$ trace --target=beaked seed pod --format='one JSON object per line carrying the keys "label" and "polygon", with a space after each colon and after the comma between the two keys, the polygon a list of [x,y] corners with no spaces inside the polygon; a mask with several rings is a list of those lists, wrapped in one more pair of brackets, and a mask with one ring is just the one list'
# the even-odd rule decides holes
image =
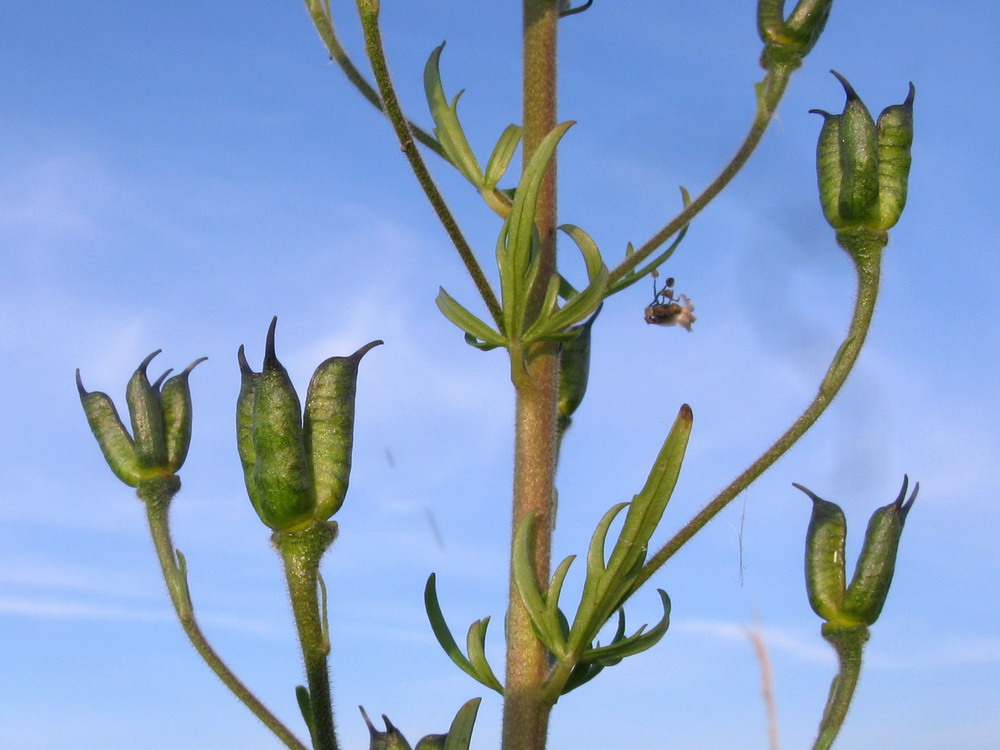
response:
{"label": "beaked seed pod", "polygon": [[386,731],[382,732],[376,729],[362,706],[358,706],[361,712],[370,732],[370,745],[369,750],[411,750],[410,745],[400,731],[391,722],[385,714],[381,715],[386,727]]}
{"label": "beaked seed pod", "polygon": [[312,485],[315,495],[315,505],[312,516],[317,520],[328,520],[342,507],[348,487],[351,469],[357,377],[360,360],[370,350],[384,342],[377,340],[366,344],[349,357],[331,357],[319,365],[312,377],[307,390],[304,425],[305,450],[310,463]]}
{"label": "beaked seed pod", "polygon": [[238,353],[238,359],[241,375],[241,386],[237,401],[236,418],[237,446],[243,470],[245,483],[249,498],[259,517],[264,521],[264,513],[254,479],[254,466],[256,458],[252,432],[255,392],[261,374],[253,371],[246,360],[244,348],[241,344]]}
{"label": "beaked seed pod", "polygon": [[171,473],[175,473],[185,461],[190,446],[192,429],[192,402],[189,381],[191,370],[208,357],[202,357],[193,362],[179,374],[167,380],[160,389],[160,399],[162,406],[164,426],[164,438],[166,451],[167,467]]}
{"label": "beaked seed pod", "polygon": [[822,499],[800,484],[792,484],[804,493],[813,501],[813,508],[807,532],[805,559],[805,573],[807,593],[811,607],[818,616],[828,621],[839,619],[845,590],[845,561],[846,519],[840,507]]}
{"label": "beaked seed pod", "polygon": [[905,500],[909,477],[904,476],[902,487],[896,500],[876,511],[869,522],[863,546],[854,574],[843,599],[842,612],[847,617],[868,625],[873,624],[881,613],[892,581],[898,548],[905,519],[919,491],[918,482],[909,498]]}
{"label": "beaked seed pod", "polygon": [[850,84],[837,71],[832,71],[845,89],[846,101],[843,113],[837,116],[819,109],[809,110],[825,117],[817,148],[817,172],[820,198],[826,219],[837,230],[863,227],[874,232],[883,233],[897,222],[905,205],[913,131],[912,112],[914,89],[911,83],[907,98],[904,103],[886,108],[876,123]]}
{"label": "beaked seed pod", "polygon": [[885,229],[889,229],[897,223],[905,206],[907,195],[908,178],[911,164],[911,149],[913,138],[913,118],[912,111],[915,89],[911,82],[907,98],[901,105],[892,105],[883,110],[878,119],[879,193],[879,225]]}
{"label": "beaked seed pod", "polygon": [[149,381],[146,370],[150,362],[162,350],[157,350],[143,360],[129,381],[126,390],[126,398],[131,419],[132,433],[137,458],[141,469],[151,469],[165,467],[167,462],[164,434],[164,420],[159,391]]}
{"label": "beaked seed pod", "polygon": [[276,530],[292,530],[307,523],[311,518],[314,501],[304,443],[300,402],[286,370],[276,358],[274,345],[276,317],[269,327],[266,344],[263,369],[255,384],[251,430],[254,457],[252,479],[259,502],[258,512],[265,524]]}
{"label": "beaked seed pod", "polygon": [[81,402],[91,430],[95,436],[108,464],[116,476],[129,486],[136,487],[143,477],[136,454],[132,438],[122,422],[111,398],[103,392],[87,392],[82,383],[79,369],[76,370],[76,380]]}

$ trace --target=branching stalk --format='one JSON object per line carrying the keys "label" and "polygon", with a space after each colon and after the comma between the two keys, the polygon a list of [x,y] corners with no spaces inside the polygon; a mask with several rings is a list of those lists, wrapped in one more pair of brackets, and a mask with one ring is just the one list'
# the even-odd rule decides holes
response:
{"label": "branching stalk", "polygon": [[184,632],[198,653],[209,667],[241,702],[290,750],[307,750],[306,746],[296,738],[288,728],[263,705],[256,697],[232,672],[207,641],[196,620],[188,591],[184,558],[175,550],[171,538],[168,513],[170,503],[179,486],[163,477],[141,482],[137,490],[138,495],[145,505],[149,527],[157,555],[170,597]]}
{"label": "branching stalk", "polygon": [[854,254],[857,277],[857,293],[852,320],[845,338],[833,359],[814,399],[789,429],[740,475],[710,502],[647,561],[632,588],[632,594],[702,528],[797,442],[822,414],[840,390],[855,365],[871,324],[879,288],[881,251],[886,239],[883,235],[861,254]]}
{"label": "branching stalk", "polygon": [[610,272],[609,285],[613,285],[643,262],[668,240],[683,228],[722,191],[743,167],[760,142],[776,111],[795,66],[790,63],[775,63],[768,70],[763,80],[756,85],[757,105],[754,118],[749,131],[733,158],[709,185],[666,225],[642,245],[630,256]]}
{"label": "branching stalk", "polygon": [[[377,92],[357,68],[339,41],[333,23],[328,0],[304,0],[315,28],[326,48],[330,57],[341,69],[349,81],[369,103],[385,115],[385,110]],[[439,156],[448,160],[439,142],[430,134],[410,121],[408,121],[409,128],[416,139]]]}
{"label": "branching stalk", "polygon": [[385,112],[392,124],[401,148],[426,196],[459,254],[499,330],[503,332],[501,308],[493,290],[473,252],[428,170],[419,150],[414,147],[412,132],[394,90],[385,55],[378,22],[378,10],[369,3],[359,0],[358,6],[365,38],[366,51],[372,67]]}

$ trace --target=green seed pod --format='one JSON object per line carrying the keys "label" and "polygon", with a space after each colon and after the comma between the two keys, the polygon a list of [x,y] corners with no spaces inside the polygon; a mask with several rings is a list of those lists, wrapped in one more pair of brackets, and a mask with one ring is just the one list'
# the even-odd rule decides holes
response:
{"label": "green seed pod", "polygon": [[360,360],[371,349],[384,342],[377,340],[364,346],[349,357],[332,357],[321,363],[314,373],[307,390],[304,425],[305,450],[310,463],[312,485],[316,498],[313,518],[324,522],[332,517],[343,504],[348,487],[351,467],[357,377]]}
{"label": "green seed pod", "polygon": [[846,519],[840,507],[833,503],[823,500],[802,485],[792,484],[803,492],[813,501],[813,509],[807,533],[805,560],[805,574],[807,591],[811,607],[818,616],[828,621],[839,619],[841,615],[841,606],[845,591],[845,561]]}
{"label": "green seed pod", "polygon": [[189,384],[189,376],[192,370],[208,357],[203,357],[194,361],[181,373],[167,380],[160,389],[160,398],[162,406],[164,425],[164,436],[167,459],[167,468],[172,473],[176,473],[185,461],[190,445],[192,429],[192,402]]}
{"label": "green seed pod", "polygon": [[256,456],[252,434],[254,403],[256,387],[262,374],[252,371],[246,359],[243,345],[238,349],[238,361],[241,373],[241,388],[238,396],[236,414],[237,446],[243,470],[245,483],[249,497],[254,508],[263,521],[264,516],[254,477],[254,467]]}
{"label": "green seed pod", "polygon": [[784,0],[758,0],[757,15],[758,32],[764,44],[793,47],[802,58],[809,52],[818,40],[828,19],[833,0],[800,0],[786,21],[784,14]]}
{"label": "green seed pod", "polygon": [[428,735],[419,740],[414,750],[443,750],[446,746],[448,734],[435,734],[433,735]]}
{"label": "green seed pod", "polygon": [[584,398],[588,384],[591,346],[591,328],[602,308],[600,306],[587,321],[569,330],[579,330],[579,335],[574,339],[563,342],[560,352],[560,368],[558,410],[558,422],[559,432],[564,433],[571,423],[572,416]]}
{"label": "green seed pod", "polygon": [[878,135],[879,179],[879,227],[886,231],[897,223],[905,206],[907,195],[908,178],[911,164],[911,149],[913,138],[913,117],[912,112],[915,89],[911,82],[907,98],[902,104],[889,106],[881,113],[877,121]]}
{"label": "green seed pod", "polygon": [[800,53],[803,57],[811,50],[819,39],[826,25],[834,0],[800,0],[786,21],[786,28],[796,39],[800,46]]}
{"label": "green seed pod", "polygon": [[76,381],[82,405],[91,430],[95,437],[109,466],[117,477],[127,485],[137,487],[139,482],[144,476],[140,468],[133,441],[120,418],[116,408],[108,395],[101,392],[88,392],[84,389],[79,370],[76,370]]}
{"label": "green seed pod", "polygon": [[274,334],[276,321],[274,317],[268,332],[262,373],[258,377],[254,389],[251,435],[254,456],[251,480],[258,498],[257,511],[264,523],[275,530],[289,531],[305,525],[311,518],[314,501],[304,443],[300,402],[286,370],[276,358],[274,346]]}
{"label": "green seed pod", "polygon": [[840,160],[840,127],[841,117],[818,109],[812,109],[811,113],[819,114],[824,117],[817,147],[817,175],[821,203],[825,217],[830,225],[837,230],[846,225],[841,219],[839,209],[839,201],[842,172]]}
{"label": "green seed pod", "polygon": [[844,87],[847,99],[839,126],[840,146],[841,180],[839,198],[839,212],[841,219],[851,224],[867,223],[876,216],[878,207],[879,185],[879,163],[877,127],[868,110],[848,82],[837,71],[831,71]]}
{"label": "green seed pod", "polygon": [[385,714],[381,715],[386,727],[386,732],[378,731],[370,720],[363,707],[359,706],[361,712],[370,732],[370,750],[411,750],[410,746],[403,735],[391,722]]}
{"label": "green seed pod", "polygon": [[881,613],[892,581],[898,548],[905,519],[919,491],[919,484],[915,485],[913,492],[904,503],[909,478],[904,476],[902,488],[896,500],[876,511],[869,522],[863,546],[855,571],[843,601],[843,614],[866,625],[872,625]]}
{"label": "green seed pod", "polygon": [[141,469],[163,469],[167,463],[164,433],[164,420],[159,391],[149,382],[146,371],[149,363],[162,350],[157,350],[144,359],[131,378],[126,389],[126,398],[131,419],[132,431],[136,455]]}

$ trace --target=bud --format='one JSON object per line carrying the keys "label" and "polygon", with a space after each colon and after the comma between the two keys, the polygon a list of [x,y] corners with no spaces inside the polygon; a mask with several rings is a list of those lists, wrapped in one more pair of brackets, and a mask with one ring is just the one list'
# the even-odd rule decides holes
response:
{"label": "bud", "polygon": [[913,130],[912,107],[915,90],[911,83],[907,98],[902,104],[890,106],[883,111],[876,123],[850,84],[837,71],[832,71],[844,87],[846,99],[843,113],[837,116],[819,109],[809,110],[825,117],[817,148],[817,172],[821,203],[827,220],[838,231],[863,227],[880,235],[896,224],[905,205]]}

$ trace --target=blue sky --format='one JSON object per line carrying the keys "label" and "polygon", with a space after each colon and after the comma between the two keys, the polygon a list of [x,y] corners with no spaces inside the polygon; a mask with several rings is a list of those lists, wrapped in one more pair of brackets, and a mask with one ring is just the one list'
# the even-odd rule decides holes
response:
{"label": "blue sky", "polygon": [[[269,748],[277,745],[199,662],[172,617],[136,499],[107,471],[81,414],[72,375],[118,399],[136,363],[157,348],[162,369],[210,357],[192,376],[196,433],[174,509],[175,542],[188,558],[194,602],[209,637],[263,700],[299,728],[292,690],[302,679],[277,559],[244,494],[232,432],[239,344],[258,362],[268,321],[278,314],[278,353],[301,388],[321,359],[385,339],[362,363],[354,473],[337,543],[323,569],[330,592],[335,702],[346,748],[366,747],[367,735],[354,706],[387,715],[412,738],[444,729],[462,701],[484,694],[474,747],[496,747],[500,702],[450,664],[433,641],[422,610],[422,583],[436,570],[443,607],[455,632],[504,608],[512,402],[503,355],[472,351],[432,304],[438,285],[472,305],[474,292],[395,146],[388,126],[329,65],[300,3],[71,3],[6,3],[0,11],[0,386],[0,716],[5,746],[25,750],[76,748]],[[761,148],[730,189],[699,218],[667,270],[698,307],[694,333],[644,325],[648,283],[614,297],[596,326],[591,388],[564,445],[556,557],[582,552],[603,510],[635,493],[680,403],[692,405],[696,425],[682,477],[657,539],[663,541],[761,451],[808,402],[848,323],[852,270],[822,217],[814,190],[813,151],[820,122],[808,109],[839,110],[843,95],[829,68],[843,72],[875,113],[917,85],[911,200],[886,253],[882,296],[868,346],[838,401],[813,431],[653,579],[674,600],[672,627],[657,649],[617,666],[559,703],[550,732],[552,749],[768,747],[758,668],[745,629],[758,628],[770,652],[783,748],[809,746],[835,665],[803,593],[800,555],[810,506],[793,481],[845,507],[852,561],[870,512],[894,498],[905,472],[922,487],[906,527],[894,589],[866,653],[868,665],[840,744],[845,748],[996,748],[1000,683],[997,390],[1000,271],[994,257],[1000,111],[994,104],[1000,13],[991,1],[837,0],[826,33],[793,83]],[[560,148],[561,219],[590,231],[610,261],[654,232],[676,210],[678,184],[698,191],[731,155],[750,120],[759,49],[751,3],[597,2],[562,25],[560,117],[578,121]],[[483,155],[518,112],[518,3],[384,2],[383,16],[390,61],[410,117],[427,124],[420,75],[429,51],[447,39],[441,67],[447,92],[466,88],[461,110],[474,147]],[[432,160],[435,172],[485,264],[490,262],[497,224],[459,177]],[[632,623],[655,618],[658,598],[649,588],[628,607]],[[334,3],[346,44],[360,48],[350,3]],[[487,653],[503,664],[497,632]]]}

